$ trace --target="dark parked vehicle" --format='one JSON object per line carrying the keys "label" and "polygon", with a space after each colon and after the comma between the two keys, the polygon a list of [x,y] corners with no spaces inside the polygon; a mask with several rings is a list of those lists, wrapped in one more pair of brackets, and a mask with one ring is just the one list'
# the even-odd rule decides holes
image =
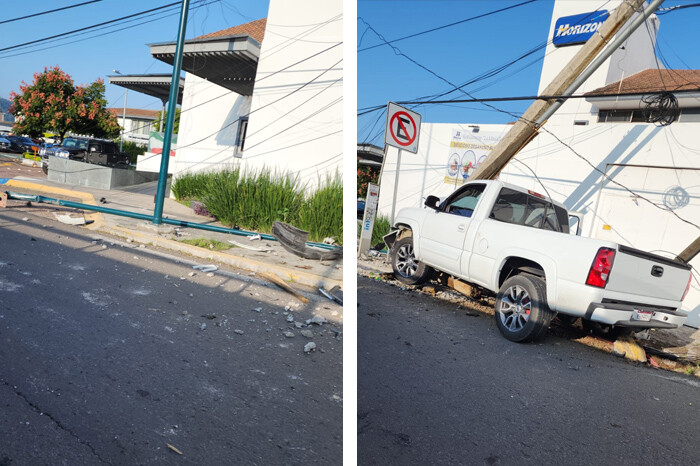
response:
{"label": "dark parked vehicle", "polygon": [[41,149],[40,154],[43,160],[42,167],[45,173],[48,172],[48,162],[49,156],[53,156],[63,158],[101,165],[119,168],[126,168],[129,164],[129,155],[119,151],[118,145],[112,141],[99,139],[77,138],[67,138],[59,145],[45,147]]}
{"label": "dark parked vehicle", "polygon": [[5,152],[11,152],[11,141],[5,138],[0,136],[0,151]]}
{"label": "dark parked vehicle", "polygon": [[13,135],[5,137],[11,142],[10,152],[23,153],[27,152],[30,153],[35,153],[39,151],[39,146],[33,141],[29,138],[20,136]]}

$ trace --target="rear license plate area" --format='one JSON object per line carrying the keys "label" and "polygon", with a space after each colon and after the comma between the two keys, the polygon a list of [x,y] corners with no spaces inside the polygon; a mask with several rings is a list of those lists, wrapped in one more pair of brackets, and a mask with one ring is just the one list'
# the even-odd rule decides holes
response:
{"label": "rear license plate area", "polygon": [[632,316],[632,320],[641,321],[650,321],[652,317],[653,313],[652,311],[643,310],[639,309],[634,309],[633,312]]}

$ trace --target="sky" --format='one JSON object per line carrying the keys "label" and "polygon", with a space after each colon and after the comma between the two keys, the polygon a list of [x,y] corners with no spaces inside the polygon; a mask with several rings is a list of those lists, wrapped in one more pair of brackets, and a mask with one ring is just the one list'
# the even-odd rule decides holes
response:
{"label": "sky", "polygon": [[[108,107],[123,108],[125,89],[108,83],[107,75],[117,74],[112,71],[117,70],[123,74],[172,73],[172,67],[151,57],[146,43],[173,42],[177,39],[180,6],[176,5],[148,16],[138,17],[132,22],[105,26],[88,31],[84,34],[40,43],[32,47],[0,52],[0,97],[8,98],[11,91],[19,92],[21,81],[32,83],[34,73],[43,71],[44,67],[58,66],[72,76],[76,84],[90,84],[100,77],[105,81]],[[176,2],[176,0],[143,1],[131,0],[102,0],[95,3],[27,19],[0,24],[0,49],[67,32]],[[188,39],[268,16],[268,0],[191,0],[186,35]],[[82,3],[88,0],[37,0],[30,2],[4,2],[0,22],[36,13]],[[129,90],[127,97],[127,107],[161,110],[161,100]]]}
{"label": "sky", "polygon": [[[357,96],[358,115],[369,107],[384,105],[389,101],[407,101],[449,90],[453,87],[429,71],[450,82],[459,85],[502,65],[547,41],[554,0],[539,0],[514,8],[525,0],[403,0],[359,0],[357,6],[358,21]],[[700,6],[661,14],[658,47],[673,69],[700,69],[700,28]],[[544,50],[541,50],[493,77],[470,85],[464,88],[477,98],[537,95]],[[414,109],[422,114],[422,122],[450,123],[507,123],[514,118],[476,103],[422,105]],[[359,142],[371,142],[383,147],[384,112],[374,112],[358,116],[357,137]],[[398,52],[382,42],[377,32],[388,41],[508,7],[514,7],[506,11],[393,43]],[[493,103],[496,107],[519,114],[532,103],[528,102]],[[699,3],[695,1],[666,0],[661,8]],[[607,0],[590,0],[590,12],[605,6]],[[442,98],[467,98],[464,94],[454,93]],[[376,48],[362,50],[379,44]]]}

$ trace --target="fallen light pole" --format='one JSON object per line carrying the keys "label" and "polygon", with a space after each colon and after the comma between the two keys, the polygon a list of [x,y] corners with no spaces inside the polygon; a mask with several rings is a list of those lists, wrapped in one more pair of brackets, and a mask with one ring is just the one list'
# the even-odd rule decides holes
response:
{"label": "fallen light pole", "polygon": [[[57,199],[39,195],[18,193],[6,191],[3,193],[10,199],[52,204],[68,207],[133,218],[142,220],[153,221],[154,215],[143,214],[121,210]],[[222,233],[232,234],[242,236],[251,236],[260,235],[261,239],[269,241],[278,241],[277,238],[271,235],[242,230],[192,222],[182,220],[166,218],[162,218],[161,222],[165,224],[192,228]],[[306,245],[313,247],[329,250],[334,250],[339,247],[321,243],[307,242]]]}

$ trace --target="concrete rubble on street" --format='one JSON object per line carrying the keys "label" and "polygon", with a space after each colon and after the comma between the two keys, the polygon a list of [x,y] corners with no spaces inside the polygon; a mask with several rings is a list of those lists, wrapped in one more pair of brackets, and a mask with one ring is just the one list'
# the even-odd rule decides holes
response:
{"label": "concrete rubble on street", "polygon": [[[700,330],[685,326],[677,329],[655,329],[650,332],[648,341],[640,341],[635,339],[613,343],[594,336],[581,337],[577,334],[569,337],[582,343],[637,362],[645,361],[652,366],[683,372],[700,374],[700,370],[694,370],[700,363]],[[493,316],[493,303],[477,299],[471,299],[448,287],[430,284],[419,287],[407,286],[394,279],[392,268],[385,253],[378,252],[368,257],[358,258],[358,274],[378,281],[383,281],[407,291],[421,292],[457,304],[459,309],[470,308]],[[467,315],[479,315],[472,313],[467,313]]]}

